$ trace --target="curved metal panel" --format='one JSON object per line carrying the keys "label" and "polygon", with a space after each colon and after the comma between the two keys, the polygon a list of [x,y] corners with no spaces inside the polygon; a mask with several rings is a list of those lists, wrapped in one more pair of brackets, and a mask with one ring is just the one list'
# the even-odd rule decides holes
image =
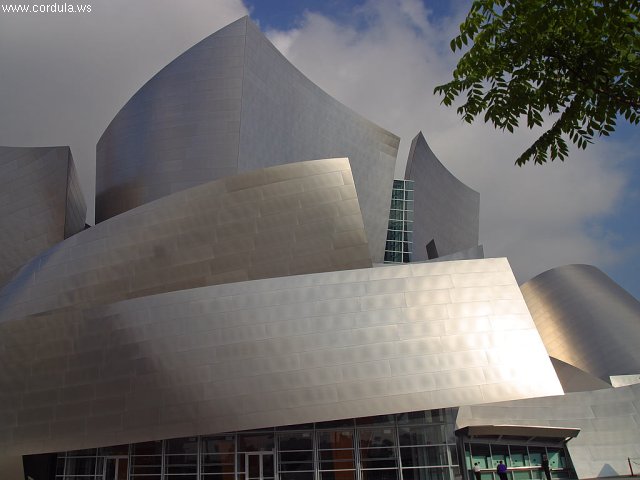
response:
{"label": "curved metal panel", "polygon": [[69,147],[0,147],[0,286],[7,282],[16,271],[29,260],[51,246],[84,229],[86,208],[76,175],[75,168]]}
{"label": "curved metal panel", "polygon": [[589,265],[568,265],[549,270],[533,278],[521,286],[522,292],[540,334],[550,355],[608,382],[611,375],[638,374],[640,367],[640,303],[632,296],[597,268]]}
{"label": "curved metal panel", "polygon": [[553,357],[550,357],[552,363],[565,392],[565,393],[597,390],[605,388],[612,388],[610,384],[583,371],[572,365],[566,363]]}
{"label": "curved metal panel", "polygon": [[463,405],[562,393],[562,389],[530,317],[506,258],[361,269],[242,282],[161,294],[88,309],[38,315],[0,324],[0,408],[5,410],[0,446],[5,452],[53,451],[192,435]]}
{"label": "curved metal panel", "polygon": [[435,240],[435,245],[440,256],[445,256],[473,248],[478,246],[479,226],[479,194],[461,182],[446,169],[430,149],[421,131],[412,141],[407,164],[405,178],[414,181],[414,220],[412,261],[428,260],[426,246],[431,240]]}
{"label": "curved metal panel", "polygon": [[302,162],[274,167],[237,175],[179,192],[128,212],[93,227],[51,248],[25,266],[0,292],[0,321],[48,310],[115,301],[158,293],[229,282],[296,274],[367,267],[371,265],[366,237],[348,160],[343,158]]}
{"label": "curved metal panel", "polygon": [[611,388],[589,392],[569,393],[565,395],[505,402],[488,405],[477,405],[460,408],[457,420],[459,428],[470,425],[497,424],[548,426],[578,428],[582,431],[577,437],[568,442],[567,446],[578,478],[590,478],[628,476],[629,472],[628,457],[640,457],[640,437],[637,430],[640,425],[640,384],[617,388]]}
{"label": "curved metal panel", "polygon": [[346,157],[350,158],[373,260],[382,262],[386,229],[386,212],[391,190],[399,138],[363,118],[328,95],[305,77],[284,58],[248,18],[244,17],[200,42],[169,64],[136,93],[115,117],[103,134],[97,146],[97,180],[96,221],[100,222],[115,215],[179,190],[240,172],[308,159]]}

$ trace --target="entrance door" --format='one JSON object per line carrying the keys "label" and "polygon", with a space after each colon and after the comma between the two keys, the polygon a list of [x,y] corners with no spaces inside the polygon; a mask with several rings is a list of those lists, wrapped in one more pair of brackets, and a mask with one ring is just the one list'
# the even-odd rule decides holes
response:
{"label": "entrance door", "polygon": [[128,466],[128,457],[105,457],[104,470],[104,480],[127,480]]}
{"label": "entrance door", "polygon": [[275,476],[274,459],[274,454],[271,452],[256,452],[254,453],[246,453],[245,458],[245,480],[274,480]]}

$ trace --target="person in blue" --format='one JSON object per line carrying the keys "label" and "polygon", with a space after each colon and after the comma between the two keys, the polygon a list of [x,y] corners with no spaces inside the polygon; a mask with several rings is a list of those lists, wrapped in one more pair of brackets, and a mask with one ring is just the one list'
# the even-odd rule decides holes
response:
{"label": "person in blue", "polygon": [[500,479],[501,480],[507,480],[507,466],[501,461],[500,460],[497,466],[497,472]]}

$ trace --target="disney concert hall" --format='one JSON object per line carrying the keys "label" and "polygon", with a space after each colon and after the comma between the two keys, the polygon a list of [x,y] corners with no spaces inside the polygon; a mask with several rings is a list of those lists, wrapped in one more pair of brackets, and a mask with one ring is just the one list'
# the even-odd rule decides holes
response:
{"label": "disney concert hall", "polygon": [[209,36],[172,61],[136,92],[111,121],[96,145],[96,225],[85,226],[86,207],[69,147],[0,147],[0,476],[1,480],[494,480],[499,462],[507,466],[507,480],[581,479],[630,475],[640,460],[640,303],[597,268],[587,265],[561,265],[518,286],[507,258],[486,258],[479,242],[480,194],[451,174],[432,152],[421,132],[413,138],[403,178],[395,178],[400,138],[340,104],[290,64],[246,16]]}

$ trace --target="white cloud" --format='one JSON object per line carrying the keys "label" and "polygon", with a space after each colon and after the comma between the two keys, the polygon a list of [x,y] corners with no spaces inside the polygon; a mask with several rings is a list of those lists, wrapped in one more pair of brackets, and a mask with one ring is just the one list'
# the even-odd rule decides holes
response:
{"label": "white cloud", "polygon": [[[405,161],[412,137],[421,129],[435,153],[454,174],[481,194],[481,240],[489,256],[508,256],[521,282],[553,266],[570,263],[592,263],[605,268],[621,260],[621,254],[613,249],[605,233],[593,238],[587,232],[587,223],[592,225],[615,208],[625,188],[625,173],[611,158],[620,158],[632,151],[632,145],[600,143],[586,151],[573,151],[565,163],[556,162],[542,167],[531,165],[521,168],[514,166],[514,160],[535,138],[535,132],[523,130],[514,135],[497,131],[482,123],[469,125],[460,120],[453,109],[442,106],[432,92],[435,86],[448,80],[456,58],[447,48],[464,13],[465,4],[454,17],[433,24],[427,11],[419,0],[371,0],[354,11],[353,23],[342,24],[318,14],[308,13],[301,25],[290,31],[269,32],[269,36],[291,61],[313,81],[339,100],[402,138],[399,160]],[[403,175],[404,163],[396,175]]]}

